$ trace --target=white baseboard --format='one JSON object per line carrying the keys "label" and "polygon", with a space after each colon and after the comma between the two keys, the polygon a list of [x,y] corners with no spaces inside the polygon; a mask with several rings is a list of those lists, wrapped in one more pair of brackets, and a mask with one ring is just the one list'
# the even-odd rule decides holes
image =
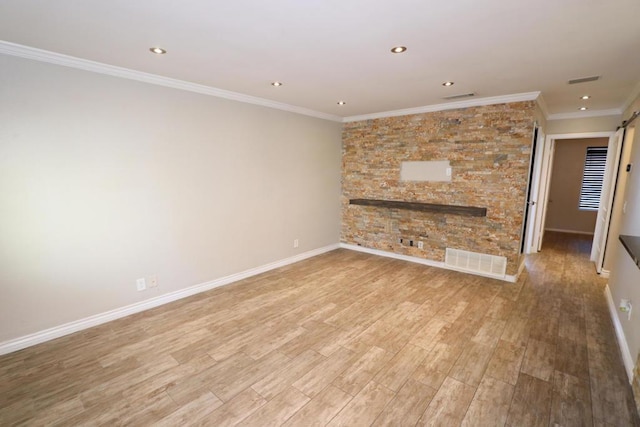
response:
{"label": "white baseboard", "polygon": [[339,243],[302,253],[294,256],[237,273],[176,291],[133,304],[88,317],[21,337],[0,343],[0,355],[6,354],[92,327],[153,308],[225,285],[281,267],[301,261],[340,248]]}
{"label": "white baseboard", "polygon": [[558,232],[573,234],[589,235],[593,236],[594,232],[593,231],[589,232],[574,230],[563,229],[549,228],[545,228],[545,231]]}
{"label": "white baseboard", "polygon": [[525,259],[525,257],[524,256],[519,266],[516,276],[515,275],[516,279],[521,275],[524,270],[526,266]]}
{"label": "white baseboard", "polygon": [[610,272],[609,270],[601,269],[600,276],[602,278],[609,278],[610,276]]}
{"label": "white baseboard", "polygon": [[429,266],[476,275],[514,283],[517,281],[517,276],[511,275],[507,275],[498,277],[490,275],[485,275],[478,272],[454,268],[445,264],[446,263],[431,260],[384,251],[351,244],[340,243],[340,247],[346,249],[371,254],[396,259],[421,264]]}
{"label": "white baseboard", "polygon": [[630,384],[633,380],[633,376],[634,362],[621,324],[617,312],[617,308],[614,302],[609,286],[607,284],[604,291],[611,317],[614,327],[618,343],[622,356],[624,365],[627,372]]}

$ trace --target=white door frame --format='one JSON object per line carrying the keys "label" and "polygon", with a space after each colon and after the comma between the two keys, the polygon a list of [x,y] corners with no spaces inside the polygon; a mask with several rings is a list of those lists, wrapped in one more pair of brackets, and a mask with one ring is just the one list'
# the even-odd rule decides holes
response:
{"label": "white door frame", "polygon": [[625,129],[621,127],[609,140],[607,156],[602,191],[594,235],[594,239],[592,247],[591,260],[595,262],[596,270],[600,275],[604,262],[604,257],[609,234],[611,215],[617,178],[619,170],[621,153]]}
{"label": "white door frame", "polygon": [[532,253],[540,251],[544,234],[544,227],[548,208],[549,190],[549,186],[551,179],[551,173],[555,151],[555,144],[557,140],[568,139],[575,139],[596,138],[609,137],[609,144],[611,144],[615,135],[614,131],[606,132],[587,132],[579,133],[547,134],[543,142],[543,147],[539,148],[543,154],[540,168],[534,175],[534,180],[537,181],[536,185],[538,189],[538,198],[535,224],[531,233],[527,253]]}

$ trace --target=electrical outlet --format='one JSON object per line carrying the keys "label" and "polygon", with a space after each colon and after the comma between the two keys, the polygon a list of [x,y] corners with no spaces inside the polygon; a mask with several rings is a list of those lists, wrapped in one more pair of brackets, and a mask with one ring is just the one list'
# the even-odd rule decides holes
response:
{"label": "electrical outlet", "polygon": [[153,275],[148,277],[149,288],[156,288],[158,285],[157,276],[155,275]]}
{"label": "electrical outlet", "polygon": [[293,246],[294,248],[298,248],[299,246],[299,240],[297,239],[296,238],[293,242]]}
{"label": "electrical outlet", "polygon": [[628,317],[628,320],[631,320],[632,304],[630,300],[626,299],[621,299],[619,307],[620,311],[624,313],[627,313]]}
{"label": "electrical outlet", "polygon": [[418,249],[423,249],[424,247],[424,242],[420,241],[418,241],[418,245],[417,243]]}
{"label": "electrical outlet", "polygon": [[136,280],[136,286],[138,291],[142,291],[146,289],[146,282],[145,278],[140,278]]}

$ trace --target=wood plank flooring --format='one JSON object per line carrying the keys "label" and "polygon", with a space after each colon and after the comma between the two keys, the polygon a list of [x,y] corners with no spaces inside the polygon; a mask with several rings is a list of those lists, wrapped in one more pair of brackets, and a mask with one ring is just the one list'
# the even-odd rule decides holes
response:
{"label": "wood plank flooring", "polygon": [[583,237],[549,233],[542,253],[527,258],[527,270],[517,285],[344,250],[338,250],[234,284],[20,351],[0,358],[0,425],[75,425],[332,426],[640,426],[603,294],[605,281],[598,278],[588,260],[590,242]]}

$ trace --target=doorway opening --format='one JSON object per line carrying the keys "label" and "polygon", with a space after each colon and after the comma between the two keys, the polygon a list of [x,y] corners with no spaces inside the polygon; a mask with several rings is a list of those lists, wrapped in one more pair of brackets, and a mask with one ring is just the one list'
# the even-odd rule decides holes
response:
{"label": "doorway opening", "polygon": [[[594,235],[602,185],[604,168],[609,140],[608,136],[594,138],[578,138],[556,139],[550,178],[546,220],[543,230],[575,234]],[[588,164],[593,153],[603,154],[602,165],[598,164],[593,173],[593,177],[584,176],[590,172]],[[589,184],[598,188],[588,189]]]}
{"label": "doorway opening", "polygon": [[[555,203],[554,207],[560,205],[558,196],[550,197],[553,166],[557,169],[570,165],[573,170],[571,174],[578,177],[574,179],[575,190],[574,197],[575,202],[572,210],[579,211],[579,195],[586,154],[586,144],[584,148],[584,152],[580,153],[578,140],[598,141],[601,145],[605,140],[610,145],[614,140],[615,132],[588,132],[586,133],[554,134],[543,136],[536,150],[538,160],[531,182],[535,189],[532,199],[536,208],[529,222],[529,228],[527,232],[527,244],[524,253],[535,253],[541,251],[544,240],[544,234],[549,213],[549,206]],[[572,226],[559,226],[552,216],[551,223],[557,225],[551,229],[574,231],[586,230],[586,228],[576,228]],[[556,164],[555,154],[557,144],[560,148],[561,156]],[[555,181],[563,179],[561,172],[555,174]],[[588,231],[582,231],[586,233],[594,233],[594,227]],[[586,218],[594,216],[587,213]],[[575,145],[561,145],[559,144],[571,144]],[[568,156],[564,152],[569,151]]]}
{"label": "doorway opening", "polygon": [[[617,238],[618,219],[624,208],[622,200],[615,195],[624,190],[626,175],[620,172],[626,165],[631,152],[631,142],[633,138],[633,129],[629,129],[626,134],[624,129],[620,129],[616,132],[602,132],[548,135],[539,149],[541,154],[541,162],[532,181],[538,186],[537,202],[539,207],[529,236],[527,253],[539,252],[543,247],[545,229],[551,231],[586,235],[592,238],[591,260],[595,263],[596,271],[607,278],[609,272],[607,268],[607,250],[609,243]],[[581,210],[579,202],[587,148],[607,145],[607,156],[599,207],[597,211]],[[573,178],[568,177],[572,173]]]}

